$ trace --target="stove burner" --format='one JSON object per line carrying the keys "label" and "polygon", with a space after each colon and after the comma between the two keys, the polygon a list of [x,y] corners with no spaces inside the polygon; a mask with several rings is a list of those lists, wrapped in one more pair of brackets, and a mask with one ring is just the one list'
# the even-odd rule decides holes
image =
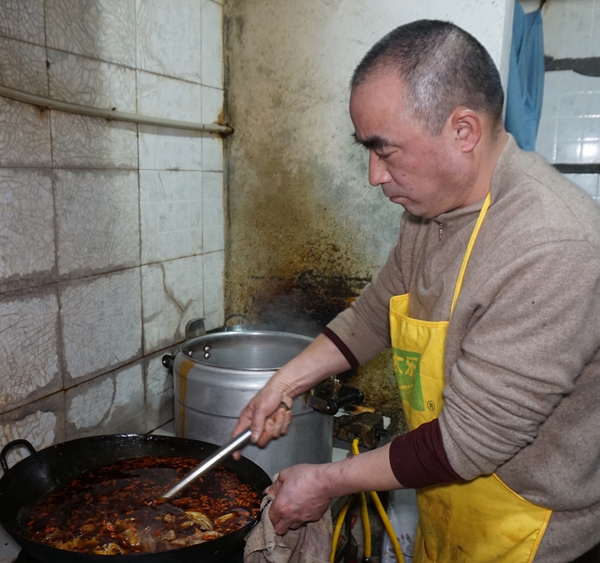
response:
{"label": "stove burner", "polygon": [[[243,563],[243,547],[239,551],[226,554],[223,559],[221,563]],[[38,563],[38,561],[31,556],[22,549],[19,553],[17,557],[14,561],[14,563]],[[181,562],[186,563],[188,560],[182,557]],[[198,559],[193,558],[194,563],[196,563]],[[190,563],[191,563],[192,559],[189,559]],[[111,557],[109,556],[101,556],[104,557]],[[117,559],[118,561],[118,556],[115,556]]]}

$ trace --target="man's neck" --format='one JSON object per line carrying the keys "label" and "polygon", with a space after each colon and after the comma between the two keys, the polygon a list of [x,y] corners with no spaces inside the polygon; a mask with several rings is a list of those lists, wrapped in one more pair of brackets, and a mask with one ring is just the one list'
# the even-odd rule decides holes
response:
{"label": "man's neck", "polygon": [[503,128],[502,131],[498,133],[492,138],[486,139],[487,142],[481,143],[480,161],[478,173],[472,192],[469,203],[473,203],[481,200],[485,198],[490,189],[493,174],[497,163],[508,141],[508,135]]}

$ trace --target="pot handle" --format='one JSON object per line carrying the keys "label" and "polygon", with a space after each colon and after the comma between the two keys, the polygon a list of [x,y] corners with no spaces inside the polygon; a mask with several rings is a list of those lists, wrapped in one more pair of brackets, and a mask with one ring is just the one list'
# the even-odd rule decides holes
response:
{"label": "pot handle", "polygon": [[363,392],[359,389],[343,384],[332,395],[328,395],[327,392],[323,393],[323,389],[316,388],[305,394],[305,403],[310,407],[317,411],[333,416],[338,412],[340,408],[351,405],[362,403],[364,396]]}
{"label": "pot handle", "polygon": [[196,318],[190,320],[186,323],[185,330],[185,336],[186,340],[189,340],[198,337],[206,335],[207,333],[205,326],[205,318]]}
{"label": "pot handle", "polygon": [[8,464],[6,458],[8,451],[17,446],[25,446],[29,451],[32,455],[36,453],[35,449],[30,442],[24,439],[17,439],[10,442],[1,449],[0,454],[0,465],[6,474],[9,470]]}
{"label": "pot handle", "polygon": [[[245,330],[252,330],[253,326],[252,321],[248,316],[241,313],[233,313],[226,318],[224,322],[223,326],[221,330],[225,332],[229,331],[238,330],[242,331]],[[229,320],[238,317],[243,318],[247,323],[243,325],[227,325]]]}
{"label": "pot handle", "polygon": [[162,364],[169,372],[169,373],[173,374],[173,369],[174,365],[175,355],[170,354],[166,354],[161,357]]}

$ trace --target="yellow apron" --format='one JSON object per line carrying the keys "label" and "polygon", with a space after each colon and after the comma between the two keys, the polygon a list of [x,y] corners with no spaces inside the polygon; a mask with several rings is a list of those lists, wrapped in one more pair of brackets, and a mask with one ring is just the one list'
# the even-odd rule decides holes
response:
{"label": "yellow apron", "polygon": [[[415,546],[413,563],[529,563],[533,560],[551,514],[551,510],[534,505],[507,487],[496,475],[481,476],[469,482],[444,484],[417,490],[417,501],[419,513],[419,525]],[[444,381],[444,352],[448,321],[432,322],[409,318],[409,294],[392,297],[390,304],[390,329],[395,370],[409,429],[413,429],[437,418],[442,408]],[[450,312],[451,316],[460,291],[469,256],[490,203],[489,193],[480,213],[465,254],[455,290]]]}

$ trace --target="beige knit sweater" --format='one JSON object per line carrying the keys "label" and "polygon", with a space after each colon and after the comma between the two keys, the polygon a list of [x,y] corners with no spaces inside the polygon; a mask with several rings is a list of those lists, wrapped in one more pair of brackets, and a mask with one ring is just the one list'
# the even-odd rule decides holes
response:
{"label": "beige knit sweater", "polygon": [[[511,137],[497,164],[491,184],[491,204],[474,247],[461,292],[448,329],[445,358],[445,403],[439,419],[446,453],[456,473],[467,479],[494,472],[512,489],[530,501],[554,510],[535,563],[565,563],[600,542],[600,207],[535,153],[522,152]],[[459,268],[481,206],[482,202],[426,220],[405,213],[402,218],[401,235],[386,264],[353,305],[328,325],[363,364],[390,344],[388,312],[389,298],[410,291],[411,316],[430,321],[447,320]]]}

